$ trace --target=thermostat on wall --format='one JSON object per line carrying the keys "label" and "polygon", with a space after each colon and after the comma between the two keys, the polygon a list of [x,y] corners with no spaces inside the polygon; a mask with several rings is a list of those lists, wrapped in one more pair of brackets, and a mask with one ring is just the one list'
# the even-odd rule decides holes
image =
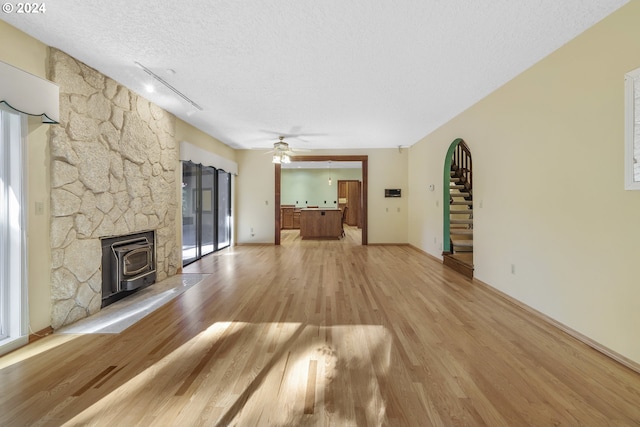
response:
{"label": "thermostat on wall", "polygon": [[385,189],[385,197],[401,197],[401,189]]}

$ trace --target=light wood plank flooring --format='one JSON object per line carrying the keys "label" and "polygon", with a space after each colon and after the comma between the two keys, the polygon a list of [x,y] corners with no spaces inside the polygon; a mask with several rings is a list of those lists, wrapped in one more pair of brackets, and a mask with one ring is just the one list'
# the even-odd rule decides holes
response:
{"label": "light wood plank flooring", "polygon": [[640,425],[640,376],[413,249],[406,246],[363,246],[346,238],[338,241],[301,241],[293,235],[283,239],[283,246],[243,246],[221,251],[185,268],[184,273],[210,273],[209,278],[119,334],[49,336],[0,359],[0,426],[379,426],[600,426]]}

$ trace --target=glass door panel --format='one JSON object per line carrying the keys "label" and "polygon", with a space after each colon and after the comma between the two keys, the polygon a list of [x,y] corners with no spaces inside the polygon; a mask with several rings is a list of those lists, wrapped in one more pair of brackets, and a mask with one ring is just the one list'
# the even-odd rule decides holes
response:
{"label": "glass door panel", "polygon": [[182,197],[182,252],[183,266],[194,261],[200,257],[198,215],[197,215],[200,203],[199,180],[199,166],[191,162],[183,162]]}
{"label": "glass door panel", "polygon": [[230,246],[231,220],[231,174],[222,170],[218,170],[218,178],[217,217],[218,234],[217,249],[221,249]]}
{"label": "glass door panel", "polygon": [[201,208],[201,222],[202,226],[201,231],[201,255],[206,255],[215,251],[215,211],[214,206],[215,198],[215,187],[216,169],[212,167],[202,167],[202,174],[201,197],[202,201]]}

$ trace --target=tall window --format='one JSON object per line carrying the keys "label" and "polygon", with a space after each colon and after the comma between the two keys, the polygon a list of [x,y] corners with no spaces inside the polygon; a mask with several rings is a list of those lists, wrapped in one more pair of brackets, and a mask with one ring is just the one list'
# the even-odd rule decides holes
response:
{"label": "tall window", "polygon": [[221,170],[187,161],[182,161],[182,228],[183,232],[182,241],[183,265],[189,264],[205,255],[229,246],[231,239],[231,174]]}
{"label": "tall window", "polygon": [[13,345],[17,344],[21,345],[26,336],[26,282],[25,219],[23,177],[23,131],[26,127],[26,122],[21,115],[4,108],[0,104],[0,353],[10,350]]}
{"label": "tall window", "polygon": [[218,170],[217,201],[217,224],[218,230],[217,237],[217,249],[221,249],[229,246],[231,239],[231,174],[226,172],[223,170]]}
{"label": "tall window", "polygon": [[182,162],[182,169],[182,252],[183,266],[200,258],[200,254],[199,227],[197,223],[199,207],[200,203],[199,198],[200,191],[199,184],[199,166],[191,162]]}
{"label": "tall window", "polygon": [[201,207],[202,225],[201,229],[202,240],[201,251],[203,256],[216,251],[215,241],[216,237],[215,222],[215,213],[214,205],[216,173],[216,169],[212,167],[206,167],[202,166]]}

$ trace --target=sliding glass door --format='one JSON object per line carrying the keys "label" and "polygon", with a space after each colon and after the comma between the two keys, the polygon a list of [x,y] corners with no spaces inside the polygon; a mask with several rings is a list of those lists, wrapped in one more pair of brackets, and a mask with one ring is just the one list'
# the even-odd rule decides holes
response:
{"label": "sliding glass door", "polygon": [[203,256],[230,245],[231,235],[231,174],[213,167],[205,166],[191,162],[182,162],[182,218],[183,242],[182,246],[183,256],[183,266],[199,259]]}

